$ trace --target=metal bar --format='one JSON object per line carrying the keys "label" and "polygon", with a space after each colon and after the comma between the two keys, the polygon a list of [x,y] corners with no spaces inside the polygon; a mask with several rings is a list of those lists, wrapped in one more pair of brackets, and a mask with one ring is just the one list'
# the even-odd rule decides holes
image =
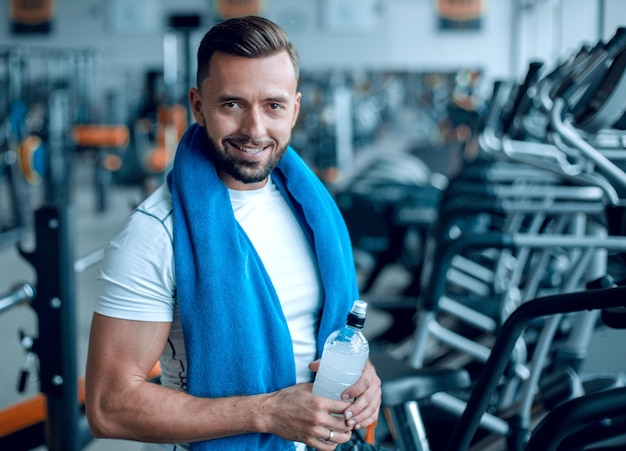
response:
{"label": "metal bar", "polygon": [[11,291],[5,294],[0,297],[0,313],[20,304],[30,302],[34,298],[35,292],[34,288],[28,283],[24,283],[14,288]]}
{"label": "metal bar", "polygon": [[465,410],[458,422],[447,449],[457,451],[468,449],[471,441],[479,425],[481,416],[485,411],[507,364],[510,353],[520,335],[533,319],[551,315],[563,314],[586,310],[626,306],[626,287],[611,288],[560,294],[536,299],[525,303],[516,309],[503,326],[491,354],[475,384]]}
{"label": "metal bar", "polygon": [[79,420],[76,317],[74,255],[72,209],[67,206],[44,206],[35,212],[36,249],[31,252],[20,251],[24,258],[34,266],[37,274],[37,295],[32,304],[39,321],[39,336],[35,339],[32,350],[38,355],[40,363],[41,392],[47,396],[46,446],[51,451],[79,451],[79,433],[78,428]]}
{"label": "metal bar", "polygon": [[93,266],[99,263],[103,259],[104,255],[104,247],[92,252],[78,259],[74,263],[73,268],[76,273],[80,273]]}

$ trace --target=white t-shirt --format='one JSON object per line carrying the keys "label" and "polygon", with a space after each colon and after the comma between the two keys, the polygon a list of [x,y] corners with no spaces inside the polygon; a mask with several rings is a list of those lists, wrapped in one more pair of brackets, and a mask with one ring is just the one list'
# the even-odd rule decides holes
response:
{"label": "white t-shirt", "polygon": [[[130,217],[124,229],[111,241],[101,266],[101,273],[98,283],[98,298],[95,311],[103,315],[127,320],[172,322],[170,335],[160,359],[162,384],[186,392],[186,357],[175,287],[172,235],[173,226],[171,192],[164,184],[142,203]],[[313,379],[307,365],[316,357],[316,329],[321,303],[320,278],[311,248],[296,218],[271,179],[262,189],[249,191],[228,190],[235,217],[251,240],[269,275],[280,300],[293,342],[297,382],[309,382]],[[173,449],[160,446],[150,449]],[[304,445],[298,444],[297,449],[304,449]]]}

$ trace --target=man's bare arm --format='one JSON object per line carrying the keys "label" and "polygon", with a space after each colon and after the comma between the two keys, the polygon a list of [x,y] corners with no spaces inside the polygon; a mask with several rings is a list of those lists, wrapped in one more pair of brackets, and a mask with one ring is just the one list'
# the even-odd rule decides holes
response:
{"label": "man's bare arm", "polygon": [[195,397],[148,381],[147,376],[159,358],[170,332],[171,323],[133,321],[117,319],[95,314],[92,322],[86,373],[86,406],[88,421],[95,437],[119,438],[156,443],[175,443],[197,441],[254,432],[276,434],[288,440],[301,441],[322,450],[333,450],[335,445],[320,442],[319,437],[329,437],[328,428],[335,430],[334,442],[344,442],[350,439],[350,433],[343,420],[329,414],[343,412],[348,403],[328,400],[310,394],[310,384],[301,384],[272,393],[252,396],[207,399]]}

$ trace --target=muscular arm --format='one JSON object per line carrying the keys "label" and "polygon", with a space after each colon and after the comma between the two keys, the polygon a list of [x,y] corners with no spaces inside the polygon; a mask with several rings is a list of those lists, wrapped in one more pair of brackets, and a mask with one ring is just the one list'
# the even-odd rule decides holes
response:
{"label": "muscular arm", "polygon": [[86,410],[92,432],[97,437],[121,438],[140,441],[163,443],[191,442],[252,432],[261,432],[275,434],[289,440],[301,441],[322,450],[332,450],[336,446],[318,440],[328,436],[328,428],[335,430],[335,442],[344,442],[350,439],[350,433],[343,420],[329,414],[343,412],[349,403],[312,396],[310,384],[301,384],[272,393],[253,396],[207,399],[200,398],[147,381],[147,375],[159,358],[170,332],[170,323],[133,321],[110,318],[96,313],[92,322],[86,373]]}

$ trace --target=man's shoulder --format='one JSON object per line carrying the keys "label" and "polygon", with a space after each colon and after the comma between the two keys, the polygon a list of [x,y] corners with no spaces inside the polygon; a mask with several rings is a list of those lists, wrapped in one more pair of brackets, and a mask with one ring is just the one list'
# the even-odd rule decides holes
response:
{"label": "man's shoulder", "polygon": [[159,227],[169,235],[171,240],[173,229],[173,221],[172,196],[167,184],[163,184],[138,205],[131,217],[129,227],[149,227],[149,223],[159,224]]}
{"label": "man's shoulder", "polygon": [[172,215],[172,196],[167,184],[163,184],[140,203],[135,212],[138,213],[151,216],[160,221],[164,221]]}

